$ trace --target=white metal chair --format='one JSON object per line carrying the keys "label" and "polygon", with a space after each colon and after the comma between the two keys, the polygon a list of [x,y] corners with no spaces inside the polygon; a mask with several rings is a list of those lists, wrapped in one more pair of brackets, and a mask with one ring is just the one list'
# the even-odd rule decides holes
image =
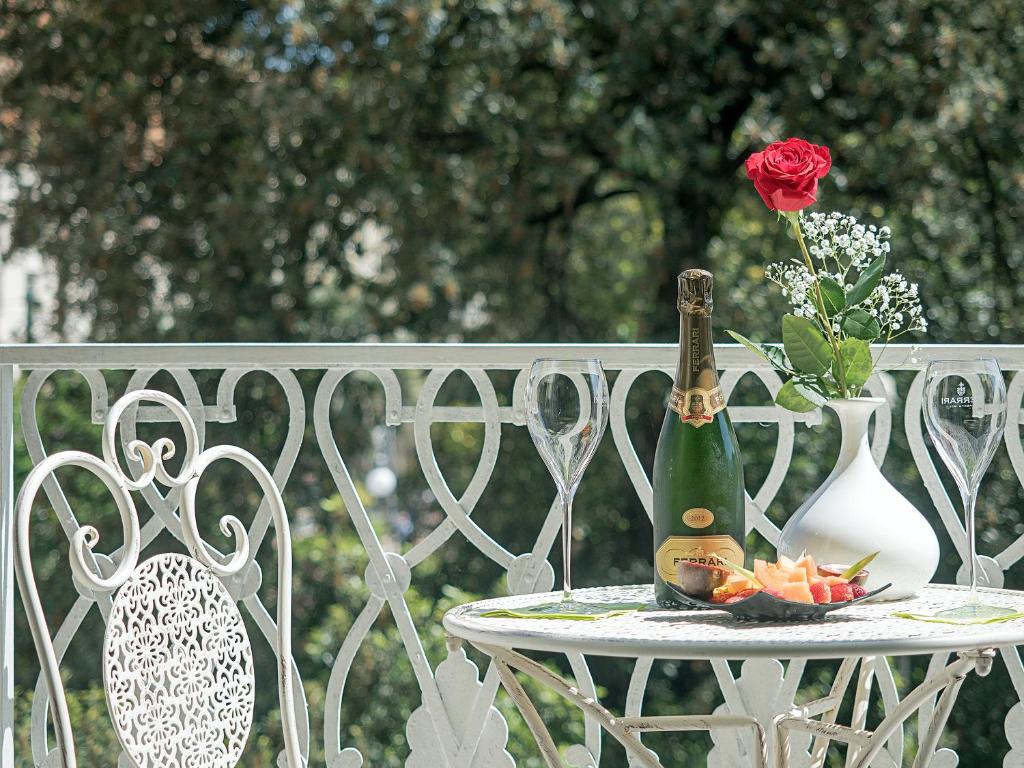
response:
{"label": "white metal chair", "polygon": [[[228,514],[220,519],[220,530],[235,541],[231,557],[221,557],[201,539],[196,520],[196,490],[203,473],[215,461],[226,458],[243,466],[258,481],[273,518],[278,558],[276,645],[279,699],[285,744],[278,764],[283,768],[301,768],[304,764],[296,718],[291,647],[291,541],[286,513],[278,486],[264,465],[249,452],[234,446],[218,446],[199,452],[199,435],[189,411],[173,397],[155,390],[138,390],[123,397],[109,410],[102,433],[102,458],[80,451],[62,451],[37,464],[26,480],[15,506],[16,545],[14,566],[48,696],[56,742],[43,763],[47,768],[76,768],[77,763],[58,657],[42,608],[29,552],[31,508],[39,490],[58,468],[75,465],[102,480],[118,505],[125,543],[112,561],[92,552],[100,537],[94,526],[82,525],[71,533],[70,564],[78,589],[114,598],[108,614],[103,647],[103,670],[106,698],[114,730],[124,751],[121,762],[139,768],[232,768],[241,758],[252,722],[255,688],[251,643],[236,602],[222,582],[254,566],[248,533],[239,519]],[[190,554],[159,554],[140,562],[142,534],[132,494],[156,483],[181,491],[180,532]],[[176,453],[172,439],[160,438],[151,445],[137,439],[126,444],[125,455],[142,466],[135,478],[118,463],[115,436],[121,416],[144,400],[168,408],[185,433],[185,454],[179,474],[171,475],[163,463]]]}

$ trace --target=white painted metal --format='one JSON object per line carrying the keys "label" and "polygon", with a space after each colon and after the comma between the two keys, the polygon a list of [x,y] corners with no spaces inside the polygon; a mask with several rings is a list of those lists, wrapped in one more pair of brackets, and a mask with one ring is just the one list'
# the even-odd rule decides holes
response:
{"label": "white painted metal", "polygon": [[[850,658],[843,643],[834,641],[838,630],[827,623],[784,626],[770,625],[758,631],[707,612],[658,611],[649,587],[577,590],[575,599],[601,602],[631,601],[648,592],[645,610],[598,622],[480,618],[480,613],[503,608],[522,608],[522,597],[486,600],[455,608],[445,616],[445,628],[456,637],[468,640],[507,668],[516,668],[570,700],[601,723],[643,767],[661,768],[657,758],[629,738],[634,732],[661,730],[708,730],[752,726],[757,737],[752,747],[734,755],[722,765],[766,765],[768,746],[762,723],[772,722],[776,768],[809,764],[803,747],[794,754],[790,731],[815,736],[819,742],[842,741],[850,745],[848,764],[856,768],[869,768],[883,751],[890,736],[937,694],[941,694],[913,768],[922,768],[930,762],[962,682],[972,669],[982,676],[989,674],[995,654],[990,639],[976,627],[953,627],[960,632],[918,632],[921,624],[901,619],[885,619],[890,610],[904,610],[939,609],[962,602],[962,588],[927,588],[920,599],[890,603],[882,614],[875,605],[859,605],[843,611],[850,621],[841,623],[839,629],[865,625],[871,629],[856,650],[874,643],[882,654],[900,639],[912,639],[918,644],[906,653],[938,651],[953,642],[961,649],[956,660],[929,676],[892,709],[874,731],[865,729],[866,704],[876,661],[874,656],[863,658],[851,726],[836,725],[833,718],[850,678]],[[630,638],[634,643],[649,639],[657,657],[718,659],[715,670],[727,669],[724,658],[755,656],[744,663],[742,677],[754,678],[748,685],[737,685],[732,693],[723,685],[728,710],[705,716],[618,717],[540,664],[515,649],[547,650],[553,644],[568,652],[588,652],[602,656],[606,651],[594,651],[593,637],[601,637],[604,644],[610,636]],[[802,669],[801,659],[790,663],[799,667],[789,686],[778,661],[758,657],[770,629],[782,629],[775,645],[783,657],[794,645],[782,645],[781,634],[794,634],[798,643],[829,641],[833,657],[845,656],[830,698],[799,708],[791,704]],[[1024,606],[1024,593],[990,590],[985,598],[1019,610]],[[1024,643],[1024,620],[1014,620],[999,641],[1016,644]],[[672,641],[680,649],[673,655],[665,645],[664,625],[681,629]],[[519,699],[524,693],[503,673],[502,680],[516,689],[516,701],[531,720],[536,715]],[[539,731],[545,724],[532,723],[531,728],[541,744],[550,744],[550,737]],[[557,593],[532,597],[534,601],[556,601]],[[729,635],[746,636],[747,650],[736,638]],[[706,650],[715,645],[722,645],[723,651]],[[605,627],[603,631],[587,632],[591,627]],[[831,714],[820,721],[812,718],[825,713]],[[692,647],[705,648],[695,657]],[[942,625],[924,624],[924,629]]]}
{"label": "white painted metal", "polygon": [[765,768],[767,764],[767,744],[763,729],[754,717],[733,715],[675,716],[659,718],[625,718],[617,716],[543,665],[507,647],[478,644],[479,648],[488,654],[498,665],[504,683],[515,692],[514,699],[528,721],[533,721],[530,726],[551,768],[560,768],[560,762],[552,762],[550,757],[552,741],[543,722],[532,705],[527,703],[530,698],[515,680],[511,669],[518,670],[567,699],[599,722],[603,728],[619,742],[633,759],[646,768],[664,768],[651,751],[646,749],[636,737],[636,732],[651,731],[678,731],[724,729],[751,729],[755,734],[759,749],[751,756],[753,768]]}
{"label": "white painted metal", "polygon": [[12,365],[2,364],[0,368],[0,765],[9,766],[14,764],[14,566],[14,481],[13,476],[14,454],[14,370]]}
{"label": "white painted metal", "polygon": [[[0,364],[12,364],[32,369],[119,370],[180,368],[195,369],[326,369],[343,368],[356,369],[427,370],[439,368],[525,369],[538,357],[557,355],[575,358],[599,358],[609,369],[674,370],[678,356],[677,344],[510,344],[366,343],[344,344],[322,343],[294,344],[100,344],[0,345]],[[979,357],[995,357],[1006,372],[1024,369],[1024,345],[925,345],[893,344],[874,350],[880,370],[923,370],[931,359],[971,359]],[[715,346],[716,361],[722,369],[771,370],[769,365],[739,344],[724,344]]]}
{"label": "white painted metal", "polygon": [[119,591],[107,624],[103,652],[104,680],[112,722],[128,756],[141,768],[160,768],[175,765],[203,768],[230,768],[240,760],[252,722],[255,688],[251,645],[238,609],[225,588],[212,571],[196,560],[176,553],[153,556],[133,571]]}
{"label": "white painted metal", "polygon": [[[652,656],[663,659],[701,660],[720,659],[836,659],[854,656],[893,656],[935,653],[985,647],[1014,646],[1024,643],[1024,618],[993,624],[964,626],[912,621],[891,616],[893,610],[929,613],[962,604],[967,590],[961,586],[932,586],[922,589],[918,597],[904,601],[863,603],[832,613],[832,621],[787,624],[773,623],[752,627],[717,611],[665,611],[656,606],[651,585],[579,589],[579,599],[594,602],[634,602],[647,605],[645,610],[598,621],[547,620],[481,617],[483,611],[520,608],[548,600],[557,602],[557,593],[486,599],[460,606],[446,613],[444,624],[449,633],[477,644],[500,645],[525,650],[622,657]],[[1024,612],[1024,592],[983,589],[983,599],[992,604]]]}
{"label": "white painted metal", "polygon": [[[36,764],[75,768],[76,758],[59,662],[85,611],[75,610],[55,636],[50,636],[31,562],[30,529],[33,501],[58,468],[72,466],[86,469],[104,482],[119,509],[125,544],[111,559],[92,555],[100,536],[94,526],[78,525],[70,514],[70,566],[82,596],[95,596],[120,590],[111,610],[103,611],[108,623],[104,649],[104,679],[114,730],[126,752],[121,761],[140,766],[228,768],[238,762],[247,735],[255,690],[249,641],[230,593],[217,579],[235,578],[253,567],[249,534],[238,519],[229,515],[220,518],[220,530],[235,539],[235,551],[229,559],[214,555],[197,530],[195,492],[205,470],[216,460],[227,459],[244,466],[259,483],[274,523],[278,568],[277,618],[274,648],[277,653],[279,699],[284,738],[282,768],[304,767],[296,714],[291,645],[291,539],[284,504],[273,476],[252,454],[233,446],[216,446],[200,452],[201,437],[188,409],[166,393],[142,389],[125,394],[106,414],[102,439],[104,460],[82,451],[64,451],[45,458],[31,470],[20,492],[14,514],[16,536],[15,569],[41,667],[46,699],[52,709],[56,751],[52,753],[45,747],[46,731],[32,733],[41,743]],[[138,566],[143,537],[131,492],[155,489],[153,483],[180,490],[181,535],[193,556],[157,556]],[[152,444],[128,438],[124,445],[125,456],[140,467],[136,475],[118,465],[115,434],[124,417],[143,401],[159,403],[170,411],[185,433],[185,456],[178,475],[169,474],[163,462],[176,454],[173,441],[162,437]]]}
{"label": "white painted metal", "polygon": [[[350,745],[341,714],[342,699],[373,693],[346,691],[349,672],[386,605],[395,621],[423,700],[409,738],[439,744],[438,766],[469,768],[493,745],[494,697],[501,671],[494,666],[476,676],[479,687],[465,685],[468,720],[446,708],[452,696],[438,678],[440,659],[429,659],[403,593],[415,582],[418,566],[458,536],[506,571],[510,595],[550,591],[554,577],[548,558],[559,533],[560,517],[552,504],[523,552],[491,537],[475,517],[493,473],[503,471],[496,459],[502,438],[524,423],[525,372],[535,357],[600,357],[612,378],[611,436],[632,486],[648,515],[651,511],[650,480],[633,447],[626,410],[633,384],[646,372],[671,373],[678,353],[674,345],[473,345],[318,344],[312,345],[116,345],[0,346],[0,372],[16,366],[27,374],[19,399],[23,439],[33,465],[45,463],[51,425],[38,421],[37,407],[48,383],[56,377],[80,376],[90,388],[92,421],[103,424],[117,396],[104,378],[107,371],[129,372],[127,392],[144,389],[161,370],[170,374],[196,431],[195,452],[204,450],[207,424],[235,422],[235,396],[251,372],[273,379],[285,393],[287,433],[271,470],[276,488],[286,488],[303,442],[307,403],[296,370],[324,371],[311,407],[317,445],[368,555],[368,601],[335,655],[321,731],[329,768],[357,768],[364,757]],[[331,414],[344,393],[349,373],[375,376],[385,397],[384,424],[409,429],[418,459],[443,520],[437,528],[398,553],[378,539],[360,502],[345,456],[363,449],[335,437]],[[821,423],[821,413],[797,415],[775,409],[770,400],[781,384],[775,372],[740,346],[724,345],[715,350],[734,422],[777,426],[776,454],[761,489],[748,488],[747,527],[772,543],[778,542],[777,518],[765,516],[787,476],[798,428]],[[995,356],[1010,375],[1006,446],[1018,477],[1024,479],[1024,452],[1020,431],[1024,381],[1024,346],[907,346],[895,345],[877,352],[882,370],[923,370],[929,359]],[[965,535],[956,506],[947,498],[921,428],[920,380],[908,390],[903,408],[908,442],[942,521],[941,544],[964,552]],[[484,424],[484,448],[468,489],[456,497],[436,461],[430,425],[463,421]],[[152,512],[139,532],[139,549],[145,553],[163,530],[186,543],[182,486],[159,489],[155,466],[152,481],[135,493]],[[258,595],[262,575],[250,557],[241,571],[221,578],[232,597],[247,607],[260,633],[283,659],[291,652],[279,639],[280,621],[267,611]],[[112,592],[99,590],[88,576],[73,578],[80,599],[53,634],[53,653],[58,664],[93,605],[107,618],[112,608]],[[182,420],[163,403],[127,406],[120,423],[127,478],[136,485],[146,469],[128,450],[140,424]],[[728,667],[715,666],[732,715],[745,716],[746,706],[765,707],[753,682],[770,667],[734,677]],[[32,757],[38,766],[54,759],[47,745],[45,676],[40,676],[32,715]],[[647,682],[658,670],[650,651],[636,662],[629,684],[625,716],[642,718]],[[41,487],[70,541],[82,527],[56,477],[48,476]],[[999,552],[986,553],[982,561],[990,586],[1001,586],[1003,573],[1024,557],[1024,535]],[[896,682],[885,659],[880,656],[864,696],[880,696],[887,713],[900,705]],[[454,406],[436,402],[443,383],[458,370],[470,376],[480,403]],[[78,542],[86,574],[110,581],[125,558],[122,550],[109,558],[92,552],[85,537]],[[600,734],[593,716],[587,719],[586,744],[572,745],[564,754],[570,764],[599,765],[601,758]],[[304,697],[294,665],[288,666],[300,752],[308,753],[310,732]],[[750,731],[715,731],[712,761],[754,748]],[[258,551],[273,520],[270,498],[265,497],[247,531],[250,553]],[[871,451],[879,464],[885,458],[892,422],[889,407],[877,413]],[[1000,649],[1018,695],[1024,694],[1024,666],[1012,644]],[[796,694],[802,666],[789,664],[773,697]],[[875,766],[889,766],[902,751],[902,729],[895,729]],[[195,379],[199,370],[220,376],[214,401],[205,400]],[[2,407],[12,392],[0,390],[0,439],[11,433],[13,410]],[[744,375],[759,383],[761,394],[741,400],[732,393]],[[583,655],[570,658],[581,685],[592,684]],[[491,372],[511,371],[515,382],[505,391],[496,391]],[[196,557],[206,552],[215,564],[236,563],[202,544]],[[0,488],[0,499],[11,513],[13,490],[9,481]],[[1007,731],[1014,759],[1024,764],[1024,750]],[[882,379],[874,377],[867,387],[874,395],[884,394]],[[10,711],[10,694],[0,695],[0,717]],[[936,715],[935,703],[925,701],[925,721]],[[0,610],[0,629],[10,629],[9,615]],[[0,470],[10,473],[10,457],[0,455]],[[933,763],[948,758],[948,750],[939,750]],[[631,768],[644,764],[630,754]],[[804,735],[794,734],[794,748]]]}

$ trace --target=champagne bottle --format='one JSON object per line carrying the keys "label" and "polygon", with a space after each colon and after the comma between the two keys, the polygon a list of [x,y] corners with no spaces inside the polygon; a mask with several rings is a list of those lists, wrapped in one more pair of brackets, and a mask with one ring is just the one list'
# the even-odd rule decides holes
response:
{"label": "champagne bottle", "polygon": [[653,478],[654,505],[653,509],[655,590],[657,602],[665,608],[683,607],[665,581],[679,583],[678,564],[684,560],[721,566],[723,557],[742,566],[744,558],[745,516],[743,463],[720,385],[713,351],[711,322],[713,277],[710,272],[692,268],[679,274],[680,354],[677,372],[656,451]]}

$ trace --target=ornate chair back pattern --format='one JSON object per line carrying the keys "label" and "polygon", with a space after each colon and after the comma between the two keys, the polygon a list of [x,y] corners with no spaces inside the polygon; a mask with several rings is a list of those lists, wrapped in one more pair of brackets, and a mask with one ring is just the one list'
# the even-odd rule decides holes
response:
{"label": "ornate chair back pattern", "polygon": [[[57,656],[38,593],[30,555],[30,523],[33,503],[41,487],[60,467],[73,466],[87,470],[105,483],[120,513],[125,543],[114,559],[93,553],[100,536],[94,526],[80,525],[71,532],[70,563],[77,589],[109,604],[103,648],[103,672],[107,702],[114,730],[124,750],[120,763],[142,768],[232,768],[241,758],[252,722],[255,691],[252,650],[242,617],[224,581],[259,579],[248,533],[239,519],[230,515],[220,518],[220,530],[234,540],[234,553],[225,558],[201,539],[196,520],[196,489],[205,470],[216,460],[231,460],[247,469],[259,484],[273,518],[278,556],[278,597],[276,628],[279,696],[285,742],[280,763],[284,768],[302,768],[304,763],[295,711],[291,646],[291,544],[288,521],[280,491],[271,474],[252,454],[235,446],[218,446],[199,452],[200,437],[189,411],[173,397],[155,390],[138,390],[123,397],[110,408],[103,428],[102,458],[79,451],[58,452],[36,465],[24,483],[15,508],[15,571],[40,663],[57,745],[38,764],[68,768],[77,766],[71,725]],[[161,553],[139,563],[142,533],[132,494],[155,483],[180,491],[180,534],[191,556]],[[184,431],[186,448],[180,471],[172,476],[163,463],[175,455],[175,443],[166,437],[149,444],[136,439],[125,443],[125,456],[142,466],[135,476],[124,470],[118,462],[115,437],[120,418],[146,400],[167,408]]]}

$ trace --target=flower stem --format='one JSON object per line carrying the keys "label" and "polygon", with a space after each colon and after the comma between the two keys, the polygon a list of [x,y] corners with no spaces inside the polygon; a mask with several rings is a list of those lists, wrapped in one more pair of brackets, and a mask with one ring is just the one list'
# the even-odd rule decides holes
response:
{"label": "flower stem", "polygon": [[794,212],[786,212],[786,218],[790,223],[802,253],[806,267],[814,279],[816,306],[820,322],[832,348],[836,367],[837,382],[840,396],[844,398],[849,396],[846,382],[845,369],[838,340],[832,328],[832,324],[827,311],[817,274],[803,236],[798,213]]}

